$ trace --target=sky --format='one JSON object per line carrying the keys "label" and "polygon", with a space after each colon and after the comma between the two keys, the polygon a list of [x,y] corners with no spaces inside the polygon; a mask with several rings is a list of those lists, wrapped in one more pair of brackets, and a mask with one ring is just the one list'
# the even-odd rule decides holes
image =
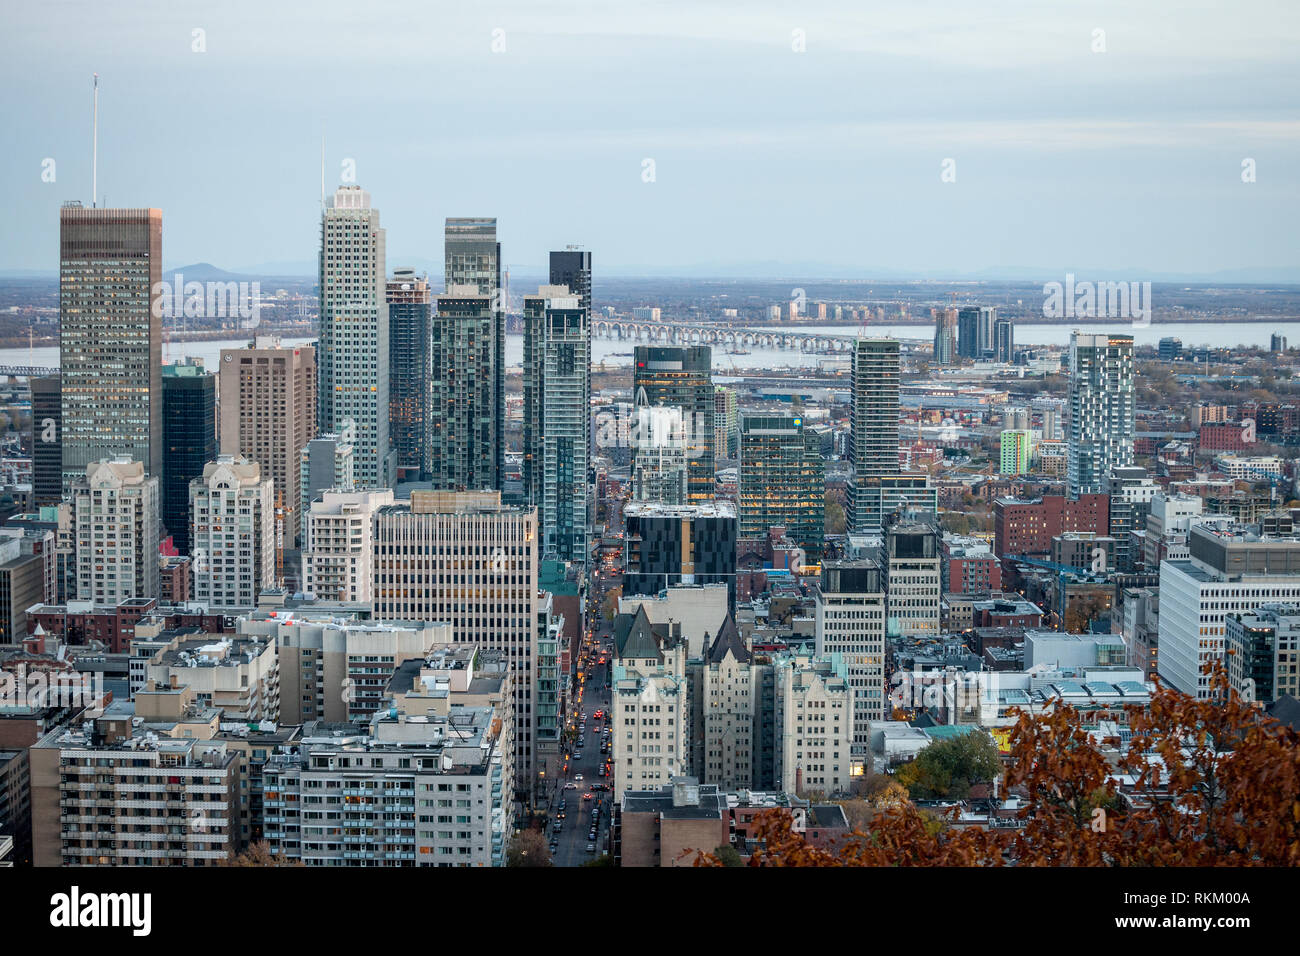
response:
{"label": "sky", "polygon": [[59,203],[91,199],[91,79],[100,74],[99,190],[101,205],[161,207],[166,266],[206,262],[231,270],[312,272],[319,239],[322,139],[330,191],[354,170],[387,227],[388,265],[439,263],[446,216],[497,216],[504,263],[521,273],[542,272],[547,250],[575,242],[592,251],[596,274],[864,277],[1083,277],[1111,280],[1230,276],[1300,282],[1300,5],[1293,1],[911,0],[904,2],[632,0],[389,0],[49,0],[5,9],[0,34],[0,194],[8,219],[0,238],[0,271],[56,271]]}

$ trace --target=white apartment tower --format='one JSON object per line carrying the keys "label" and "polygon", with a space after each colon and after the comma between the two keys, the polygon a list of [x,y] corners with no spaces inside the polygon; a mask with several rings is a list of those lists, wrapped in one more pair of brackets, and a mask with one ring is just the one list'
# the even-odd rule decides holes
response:
{"label": "white apartment tower", "polygon": [[882,569],[874,560],[824,562],[820,584],[813,591],[815,606],[815,655],[820,658],[838,654],[846,666],[847,678],[852,691],[852,756],[855,764],[866,765],[870,758],[869,722],[883,720],[888,716],[885,659],[886,596]]}
{"label": "white apartment tower", "polygon": [[158,597],[160,588],[158,551],[160,527],[159,478],[146,475],[144,463],[123,457],[110,460],[106,459],[86,466],[85,477],[73,483],[71,493],[73,502],[77,575],[76,593],[79,600],[110,607],[130,599]]}
{"label": "white apartment tower", "polygon": [[322,216],[319,280],[320,290],[320,335],[317,349],[319,390],[318,433],[338,433],[354,448],[356,481],[362,487],[385,487],[393,484],[395,461],[389,439],[389,322],[386,289],[385,230],[380,227],[379,212],[371,207],[370,194],[355,185],[344,185],[329,198]]}
{"label": "white apartment tower", "polygon": [[264,477],[260,464],[229,456],[221,456],[205,467],[203,475],[190,482],[191,528],[194,561],[192,571],[194,600],[212,607],[247,609],[255,607],[259,593],[275,584],[275,560],[274,481],[268,476]]}
{"label": "white apartment tower", "polygon": [[313,503],[305,516],[302,559],[305,591],[322,600],[370,604],[373,593],[373,518],[380,507],[393,504],[393,492],[387,488],[373,491],[326,491]]}
{"label": "white apartment tower", "polygon": [[1132,335],[1088,334],[1073,332],[1070,347],[1069,410],[1067,485],[1070,496],[1104,492],[1106,479],[1114,468],[1132,466],[1134,461],[1135,397]]}

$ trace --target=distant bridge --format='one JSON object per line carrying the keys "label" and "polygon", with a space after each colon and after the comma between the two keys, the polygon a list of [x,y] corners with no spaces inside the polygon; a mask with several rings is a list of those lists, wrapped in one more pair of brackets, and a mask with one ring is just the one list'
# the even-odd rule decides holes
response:
{"label": "distant bridge", "polygon": [[852,351],[855,335],[834,335],[781,329],[691,325],[630,320],[599,319],[593,322],[593,335],[609,339],[669,345],[715,345],[787,349],[826,354],[847,353]]}
{"label": "distant bridge", "polygon": [[0,366],[0,377],[43,377],[60,374],[60,368],[54,368],[31,366]]}

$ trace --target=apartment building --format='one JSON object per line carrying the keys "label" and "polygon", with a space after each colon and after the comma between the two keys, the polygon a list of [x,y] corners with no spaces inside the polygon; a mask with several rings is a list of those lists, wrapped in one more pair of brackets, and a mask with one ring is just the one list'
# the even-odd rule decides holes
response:
{"label": "apartment building", "polygon": [[652,625],[643,607],[638,609],[630,621],[616,621],[614,658],[611,673],[613,715],[611,725],[614,798],[617,802],[625,791],[652,789],[664,786],[688,767],[691,744],[689,687],[686,676],[686,648],[676,624]]}
{"label": "apartment building", "polygon": [[304,591],[319,597],[351,603],[371,603],[373,596],[374,516],[381,507],[393,504],[393,493],[389,488],[371,491],[324,491],[318,500],[312,501],[305,516],[302,554]]}
{"label": "apartment building", "polygon": [[123,457],[104,460],[87,465],[84,478],[73,482],[71,493],[73,502],[77,575],[76,593],[79,600],[101,605],[115,605],[130,599],[154,599],[159,593],[158,549],[160,530],[159,478],[145,474],[145,464]]}
{"label": "apartment building", "polygon": [[199,707],[219,709],[225,721],[263,722],[280,720],[279,672],[277,652],[274,640],[190,631],[174,632],[160,636],[168,641],[149,658],[145,671],[146,686],[165,687],[189,686]]}
{"label": "apartment building", "polygon": [[886,597],[883,570],[877,561],[864,559],[855,561],[824,562],[820,581],[813,591],[815,614],[815,653],[818,659],[833,655],[845,662],[847,679],[852,692],[853,734],[851,745],[852,763],[858,767],[866,765],[870,755],[869,722],[886,719],[888,699],[885,670]]}
{"label": "apartment building", "polygon": [[783,655],[774,659],[777,746],[776,787],[782,792],[799,795],[818,793],[827,795],[847,792],[851,780],[854,704],[845,664],[838,658],[815,659],[804,656]]}
{"label": "apartment building", "polygon": [[256,606],[258,595],[275,584],[275,552],[278,531],[274,515],[274,484],[259,463],[223,455],[205,467],[202,477],[191,482],[191,539],[194,543],[193,585],[195,601],[214,607],[234,609],[250,609]]}

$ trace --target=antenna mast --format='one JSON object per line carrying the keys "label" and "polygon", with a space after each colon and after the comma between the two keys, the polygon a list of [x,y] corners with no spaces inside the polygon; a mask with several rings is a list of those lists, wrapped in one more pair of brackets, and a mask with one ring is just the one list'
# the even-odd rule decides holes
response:
{"label": "antenna mast", "polygon": [[98,75],[96,72],[93,76],[93,102],[92,125],[92,208],[97,207],[97,127],[98,105]]}

